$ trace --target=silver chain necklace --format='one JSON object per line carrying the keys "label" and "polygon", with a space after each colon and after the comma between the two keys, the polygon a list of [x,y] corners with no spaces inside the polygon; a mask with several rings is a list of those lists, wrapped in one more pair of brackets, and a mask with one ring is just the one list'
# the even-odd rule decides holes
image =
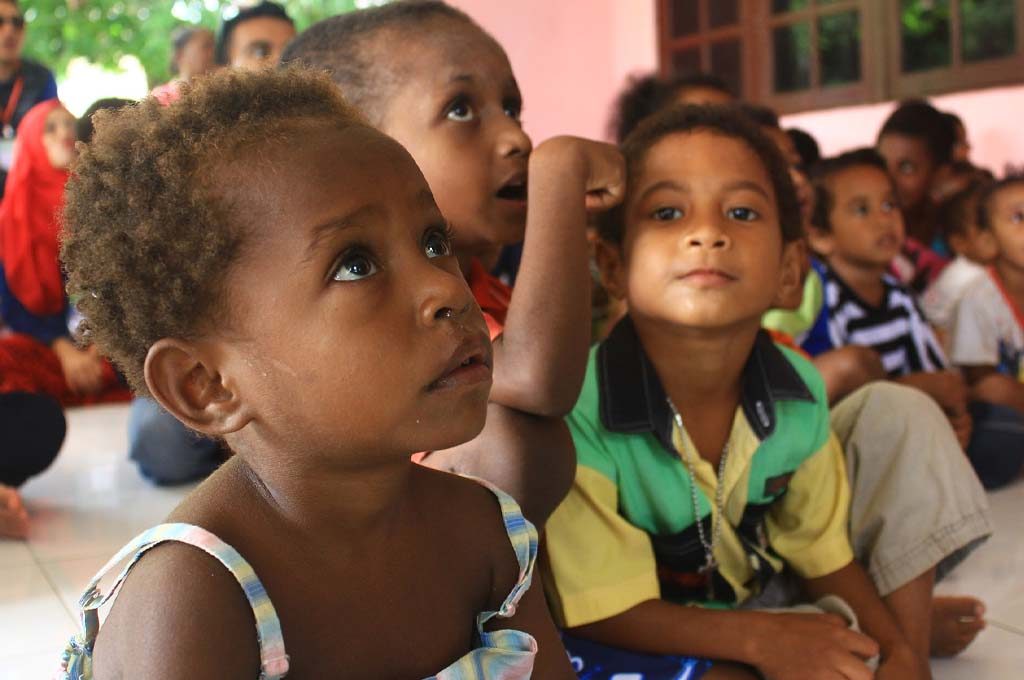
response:
{"label": "silver chain necklace", "polygon": [[724,475],[729,448],[728,439],[723,448],[718,468],[718,477],[716,481],[715,511],[712,515],[712,536],[709,543],[705,534],[702,522],[699,517],[699,507],[695,463],[685,446],[683,438],[685,430],[681,416],[670,397],[666,397],[680,435],[680,451],[689,476],[691,501],[699,539],[705,553],[705,564],[697,571],[706,577],[708,600],[714,599],[713,574],[718,565],[713,551],[720,538],[722,522],[724,521]]}

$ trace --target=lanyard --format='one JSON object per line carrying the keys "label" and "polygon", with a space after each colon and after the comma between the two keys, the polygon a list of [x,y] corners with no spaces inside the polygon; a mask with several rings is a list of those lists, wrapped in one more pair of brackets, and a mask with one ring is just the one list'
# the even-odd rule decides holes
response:
{"label": "lanyard", "polygon": [[11,124],[13,120],[23,89],[23,77],[19,75],[14,84],[6,106],[5,107],[2,116],[2,125],[3,137],[9,139],[14,137],[14,129]]}

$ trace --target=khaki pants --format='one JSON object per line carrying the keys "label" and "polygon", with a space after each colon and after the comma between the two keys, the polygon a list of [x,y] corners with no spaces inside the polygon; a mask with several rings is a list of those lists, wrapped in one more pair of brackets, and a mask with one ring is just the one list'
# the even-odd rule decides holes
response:
{"label": "khaki pants", "polygon": [[852,494],[850,513],[850,536],[856,558],[867,569],[881,596],[887,595],[935,566],[937,579],[943,577],[991,534],[993,530],[985,492],[943,413],[929,396],[913,388],[883,382],[867,385],[834,405],[830,422],[845,451]]}

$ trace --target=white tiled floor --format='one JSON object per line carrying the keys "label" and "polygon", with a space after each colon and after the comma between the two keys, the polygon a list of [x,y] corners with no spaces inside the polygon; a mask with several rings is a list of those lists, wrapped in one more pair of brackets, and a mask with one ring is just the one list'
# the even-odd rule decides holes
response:
{"label": "white tiled floor", "polygon": [[[159,522],[190,489],[156,489],[144,482],[125,457],[127,406],[103,406],[69,412],[69,434],[65,447],[52,469],[25,485],[23,492],[33,520],[31,535],[26,543],[0,541],[0,680],[34,680],[52,677],[61,648],[77,624],[73,612],[84,585],[115,551],[142,529]],[[990,617],[1024,629],[1024,533],[1019,526],[1024,512],[1024,482],[990,496],[998,532],[938,588],[941,593],[975,594],[987,602]],[[991,627],[959,659],[932,662],[936,680],[1018,680],[1024,677],[1024,639]]]}

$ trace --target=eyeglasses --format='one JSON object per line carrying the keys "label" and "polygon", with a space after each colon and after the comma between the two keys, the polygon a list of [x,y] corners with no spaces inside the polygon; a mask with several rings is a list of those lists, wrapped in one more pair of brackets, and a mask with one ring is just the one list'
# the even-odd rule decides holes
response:
{"label": "eyeglasses", "polygon": [[0,30],[9,23],[16,30],[22,30],[25,26],[25,21],[24,17],[20,16],[6,17],[0,16]]}

